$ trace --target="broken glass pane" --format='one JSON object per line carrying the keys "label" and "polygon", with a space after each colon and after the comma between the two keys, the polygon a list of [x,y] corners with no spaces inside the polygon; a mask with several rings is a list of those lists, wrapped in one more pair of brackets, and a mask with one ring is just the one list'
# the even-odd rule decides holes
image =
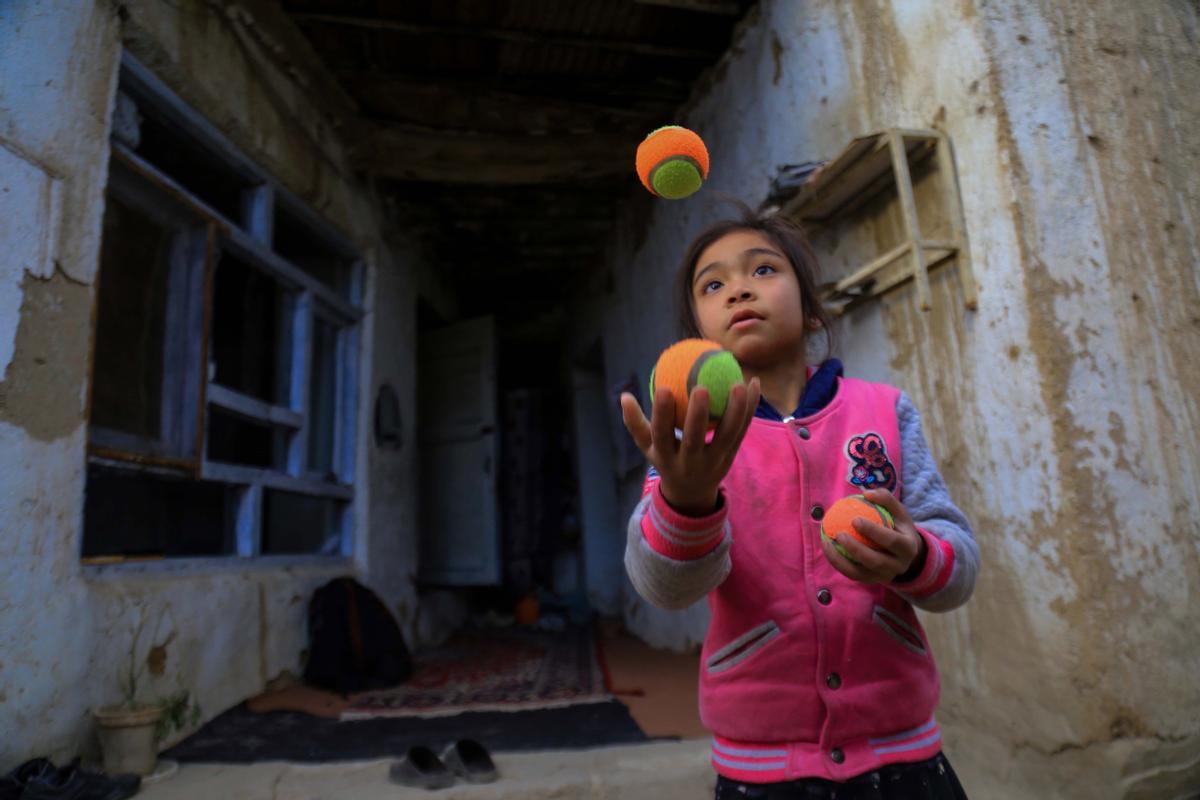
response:
{"label": "broken glass pane", "polygon": [[109,193],[103,220],[95,341],[91,419],[93,424],[156,441],[161,437],[164,366],[164,337],[171,252],[177,231],[156,221]]}
{"label": "broken glass pane", "polygon": [[236,551],[235,529],[236,491],[224,484],[198,481],[95,464],[88,466],[84,513],[83,557],[113,555],[180,557],[230,554]]}
{"label": "broken glass pane", "polygon": [[341,552],[341,517],[346,504],[339,500],[268,489],[264,492],[262,534],[262,553],[267,554],[311,554],[336,555]]}
{"label": "broken glass pane", "polygon": [[335,459],[335,435],[338,380],[337,375],[337,348],[339,329],[319,316],[314,316],[312,336],[312,358],[309,388],[309,418],[308,455],[309,470],[333,481],[337,480],[337,467]]}
{"label": "broken glass pane", "polygon": [[285,332],[287,295],[276,281],[229,252],[222,252],[214,280],[210,356],[213,382],[275,405],[287,405],[287,365],[281,345],[286,339]]}

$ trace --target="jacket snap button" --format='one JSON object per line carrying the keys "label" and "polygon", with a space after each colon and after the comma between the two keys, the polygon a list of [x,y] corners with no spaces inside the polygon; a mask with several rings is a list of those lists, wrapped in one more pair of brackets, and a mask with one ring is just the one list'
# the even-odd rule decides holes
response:
{"label": "jacket snap button", "polygon": [[806,427],[800,427],[797,432],[797,433],[801,439],[808,440],[811,435],[809,429]]}
{"label": "jacket snap button", "polygon": [[837,764],[840,764],[844,762],[845,758],[843,751],[839,748],[835,748],[830,752],[830,757],[833,762]]}
{"label": "jacket snap button", "polygon": [[828,674],[826,679],[826,683],[829,688],[836,690],[841,686],[842,682],[839,674],[835,672]]}
{"label": "jacket snap button", "polygon": [[818,521],[822,519],[824,515],[824,510],[822,506],[818,505],[814,505],[811,510],[811,515],[813,519]]}
{"label": "jacket snap button", "polygon": [[822,605],[830,605],[832,598],[832,594],[830,590],[826,588],[821,588],[817,593],[817,600]]}

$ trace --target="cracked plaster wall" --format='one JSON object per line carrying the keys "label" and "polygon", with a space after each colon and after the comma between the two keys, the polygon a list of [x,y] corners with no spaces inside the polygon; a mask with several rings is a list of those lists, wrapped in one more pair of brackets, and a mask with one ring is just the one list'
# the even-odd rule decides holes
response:
{"label": "cracked plaster wall", "polygon": [[[833,157],[854,137],[889,126],[943,129],[953,140],[980,309],[967,312],[954,271],[940,268],[931,277],[934,311],[918,311],[911,286],[893,292],[840,322],[838,351],[850,374],[898,384],[914,398],[953,495],[974,521],[984,561],[976,595],[964,609],[925,617],[942,673],[946,750],[964,775],[971,797],[1106,798],[1182,797],[1200,783],[1200,524],[1197,359],[1200,355],[1197,158],[1200,93],[1196,6],[1183,3],[988,2],[765,0],[679,121],[703,134],[714,160],[706,190],[686,202],[657,202],[635,190],[608,255],[615,292],[579,312],[581,342],[592,325],[603,325],[610,387],[635,374],[642,383],[659,350],[677,336],[665,304],[683,246],[719,209],[709,202],[718,190],[760,203],[779,165]],[[681,613],[662,612],[629,595],[626,623],[649,641],[678,648],[696,646],[708,621],[703,603]],[[623,508],[631,509],[641,488],[639,476],[622,484]],[[883,237],[886,219],[857,240]]]}
{"label": "cracked plaster wall", "polygon": [[337,97],[319,97],[326,87],[313,72],[306,44],[271,3],[79,0],[70,4],[21,0],[0,7],[0,415],[0,770],[36,754],[63,759],[90,747],[89,707],[118,700],[116,677],[138,618],[147,622],[137,657],[174,633],[162,662],[145,678],[147,698],[189,687],[208,718],[258,691],[282,670],[298,671],[306,638],[304,615],[310,591],[346,567],[267,569],[228,564],[199,571],[83,569],[79,562],[85,459],[89,352],[108,155],[108,132],[121,48],[126,47],[245,152],[349,236],[368,261],[360,368],[355,561],[351,569],[382,595],[410,631],[416,619],[412,574],[416,568],[414,449],[377,450],[369,437],[375,389],[386,380],[398,391],[409,444],[415,440],[415,297],[418,285],[433,281],[403,236],[390,231],[385,242],[380,202],[349,170],[340,131],[343,110]]}

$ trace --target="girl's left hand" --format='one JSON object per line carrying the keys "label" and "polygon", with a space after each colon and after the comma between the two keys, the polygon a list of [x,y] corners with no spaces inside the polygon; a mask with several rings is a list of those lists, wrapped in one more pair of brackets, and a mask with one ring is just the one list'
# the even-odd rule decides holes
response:
{"label": "girl's left hand", "polygon": [[859,517],[852,523],[859,533],[882,549],[873,549],[844,533],[836,539],[859,564],[855,564],[840,554],[831,542],[822,537],[821,544],[824,554],[834,568],[851,579],[865,583],[888,583],[909,571],[915,563],[922,562],[926,554],[926,542],[918,532],[906,508],[886,489],[864,491],[865,499],[883,507],[892,514],[895,529]]}

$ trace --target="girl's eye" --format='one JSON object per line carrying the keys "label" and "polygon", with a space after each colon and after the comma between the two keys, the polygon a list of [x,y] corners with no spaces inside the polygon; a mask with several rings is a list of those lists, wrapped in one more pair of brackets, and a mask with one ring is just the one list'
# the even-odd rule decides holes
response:
{"label": "girl's eye", "polygon": [[707,283],[703,286],[702,291],[705,295],[711,293],[720,289],[722,285],[720,281],[712,280]]}
{"label": "girl's eye", "polygon": [[770,274],[776,272],[775,268],[772,266],[767,264],[763,264],[756,268],[754,275],[761,275]]}

